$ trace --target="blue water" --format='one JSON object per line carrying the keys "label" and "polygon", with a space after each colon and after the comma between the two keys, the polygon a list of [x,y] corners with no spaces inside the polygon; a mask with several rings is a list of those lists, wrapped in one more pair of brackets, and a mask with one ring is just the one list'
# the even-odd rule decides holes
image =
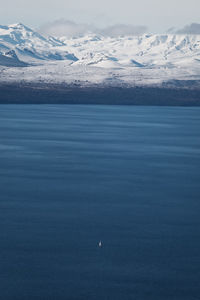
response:
{"label": "blue water", "polygon": [[[106,299],[117,300],[195,300],[200,299],[200,114],[200,108],[139,107],[107,106],[9,105],[0,105],[0,299],[5,300],[80,300]],[[101,239],[103,245],[100,249],[97,244]]]}

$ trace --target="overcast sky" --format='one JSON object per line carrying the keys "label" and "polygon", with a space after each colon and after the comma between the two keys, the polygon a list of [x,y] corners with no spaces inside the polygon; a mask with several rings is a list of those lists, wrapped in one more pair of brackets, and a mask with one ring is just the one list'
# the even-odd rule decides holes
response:
{"label": "overcast sky", "polygon": [[114,24],[144,25],[148,26],[150,31],[162,32],[167,30],[170,26],[180,27],[193,22],[200,23],[200,0],[138,0],[140,1],[131,0],[62,0],[8,0],[10,1],[0,0],[0,25],[21,22],[31,27],[36,28],[40,27],[42,24],[63,18],[67,20],[71,20],[77,23],[86,23],[93,24],[97,26],[110,26]]}

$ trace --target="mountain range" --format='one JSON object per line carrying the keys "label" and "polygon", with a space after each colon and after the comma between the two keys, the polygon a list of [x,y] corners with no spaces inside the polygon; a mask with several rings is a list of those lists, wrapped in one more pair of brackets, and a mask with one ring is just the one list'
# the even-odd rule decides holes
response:
{"label": "mountain range", "polygon": [[63,37],[59,38],[53,37],[45,37],[20,23],[7,26],[0,26],[0,82],[36,82],[59,83],[86,85],[121,86],[150,85],[154,85],[175,80],[200,80],[200,35],[170,34],[146,34],[139,36],[130,36],[110,37],[92,33],[87,35],[69,38]]}

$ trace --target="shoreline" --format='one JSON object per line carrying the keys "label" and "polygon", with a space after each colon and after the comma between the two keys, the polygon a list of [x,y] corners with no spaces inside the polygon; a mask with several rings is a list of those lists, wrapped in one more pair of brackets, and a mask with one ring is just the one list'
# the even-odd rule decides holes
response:
{"label": "shoreline", "polygon": [[125,87],[95,86],[85,87],[76,85],[56,84],[49,84],[41,83],[37,84],[31,83],[0,83],[0,104],[79,104],[128,105],[166,106],[200,106],[200,88],[187,86],[187,87],[183,86],[179,87],[167,85],[161,86],[147,86]]}

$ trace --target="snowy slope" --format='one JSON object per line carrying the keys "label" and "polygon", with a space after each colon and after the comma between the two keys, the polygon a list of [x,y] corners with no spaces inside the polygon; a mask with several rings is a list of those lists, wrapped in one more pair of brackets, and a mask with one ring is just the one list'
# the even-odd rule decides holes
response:
{"label": "snowy slope", "polygon": [[24,67],[28,65],[26,63],[19,60],[14,50],[9,50],[11,51],[8,51],[4,53],[0,53],[0,65],[10,67]]}
{"label": "snowy slope", "polygon": [[62,59],[76,60],[76,58],[66,50],[61,50],[61,46],[63,46],[62,42],[52,37],[51,36],[48,40],[36,32],[27,27],[20,23],[19,24],[15,24],[7,26],[0,26],[0,53],[2,54],[10,50],[14,51],[19,59],[25,62],[30,63],[34,63],[32,62],[38,63],[43,60],[64,60]]}
{"label": "snowy slope", "polygon": [[145,84],[159,83],[165,81],[174,79],[185,80],[200,80],[200,35],[176,35],[172,34],[158,35],[127,36],[114,38],[91,34],[85,36],[74,38],[65,38],[57,39],[53,37],[45,38],[22,24],[15,24],[8,26],[0,26],[0,81],[17,81],[21,80],[26,81],[63,82],[67,83],[90,84],[124,85]]}
{"label": "snowy slope", "polygon": [[169,68],[173,66],[192,63],[196,62],[196,59],[200,58],[200,36],[194,35],[195,36],[175,35],[142,35],[144,36],[114,38],[104,37],[95,38],[91,36],[78,39],[67,40],[63,39],[61,40],[67,45],[67,49],[74,52],[79,59],[78,64],[94,64],[97,66],[110,67],[110,65],[114,67],[154,67],[165,66]]}

